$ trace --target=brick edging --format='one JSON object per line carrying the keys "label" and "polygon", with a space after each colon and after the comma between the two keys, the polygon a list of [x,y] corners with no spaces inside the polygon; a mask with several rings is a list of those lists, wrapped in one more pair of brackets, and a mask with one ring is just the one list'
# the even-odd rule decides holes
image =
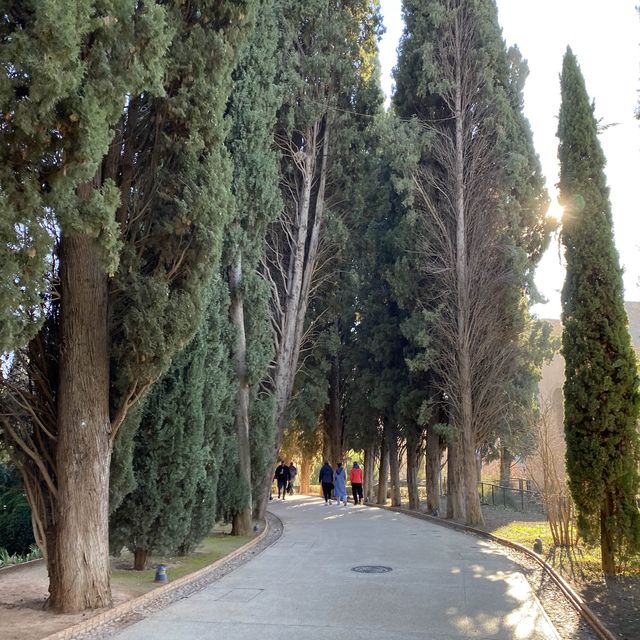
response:
{"label": "brick edging", "polygon": [[585,603],[579,594],[541,557],[523,545],[494,535],[488,532],[455,522],[408,509],[371,503],[366,503],[366,506],[374,507],[396,512],[412,517],[429,521],[439,525],[487,539],[520,552],[537,562],[548,574],[560,589],[573,607],[585,620],[601,640],[617,640],[616,636],[608,629],[600,619]]}
{"label": "brick edging", "polygon": [[139,609],[147,606],[166,595],[204,577],[215,570],[221,565],[248,551],[264,539],[269,531],[269,524],[265,519],[265,528],[258,536],[249,542],[211,564],[199,570],[184,576],[172,582],[154,589],[142,595],[115,606],[106,611],[74,625],[42,638],[41,640],[71,640],[79,634],[85,633],[105,624],[113,622]]}

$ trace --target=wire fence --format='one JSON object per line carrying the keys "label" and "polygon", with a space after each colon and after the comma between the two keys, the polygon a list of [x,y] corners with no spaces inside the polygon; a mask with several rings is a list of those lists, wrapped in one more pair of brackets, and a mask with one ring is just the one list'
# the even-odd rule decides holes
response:
{"label": "wire fence", "polygon": [[544,513],[544,506],[542,495],[537,491],[524,488],[526,484],[521,482],[517,488],[513,486],[505,486],[497,484],[482,482],[478,482],[478,490],[482,504],[500,507],[526,512]]}

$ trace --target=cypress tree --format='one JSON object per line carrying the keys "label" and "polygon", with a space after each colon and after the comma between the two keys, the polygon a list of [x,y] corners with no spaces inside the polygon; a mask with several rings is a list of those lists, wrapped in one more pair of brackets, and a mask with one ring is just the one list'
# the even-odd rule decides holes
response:
{"label": "cypress tree", "polygon": [[[507,53],[500,31],[495,4],[492,0],[426,0],[405,2],[406,29],[401,43],[394,103],[400,117],[418,117],[423,127],[419,161],[414,169],[415,197],[406,218],[411,258],[417,274],[409,304],[430,326],[431,360],[441,397],[446,397],[454,436],[449,450],[455,473],[450,473],[449,514],[474,525],[482,519],[476,488],[476,453],[494,436],[494,426],[506,417],[507,394],[516,379],[522,334],[527,326],[527,307],[535,297],[532,281],[533,270],[548,239],[548,227],[544,221],[546,201],[539,164],[533,150],[529,128],[522,114],[521,87],[527,71],[516,49]],[[418,333],[416,347],[426,346]]]}
{"label": "cypress tree", "polygon": [[[380,91],[375,86],[375,39],[380,21],[378,3],[371,0],[314,0],[306,3],[288,2],[283,22],[287,64],[282,74],[288,98],[279,113],[276,142],[281,153],[280,174],[283,209],[277,222],[270,226],[262,272],[271,289],[269,313],[273,331],[275,356],[265,387],[274,401],[274,441],[271,456],[273,460],[282,442],[288,407],[299,366],[303,337],[310,335],[305,320],[313,295],[335,265],[331,259],[330,236],[325,235],[332,217],[336,219],[349,208],[341,190],[351,162],[357,155],[349,147],[362,121],[360,114],[371,113],[371,97]],[[262,479],[262,491],[253,511],[263,517],[271,479],[270,468]]]}
{"label": "cypress tree", "polygon": [[[269,448],[270,431],[253,424],[251,418],[260,383],[265,376],[272,354],[272,344],[269,334],[266,287],[258,275],[258,267],[264,248],[267,224],[276,218],[280,210],[281,202],[278,186],[278,154],[273,142],[277,112],[284,100],[278,72],[284,66],[277,51],[282,45],[278,19],[284,5],[280,0],[260,0],[254,14],[252,31],[241,52],[239,62],[234,74],[234,86],[227,111],[231,124],[227,145],[234,164],[232,187],[233,199],[233,216],[226,235],[223,267],[231,298],[229,313],[235,333],[233,357],[238,387],[234,414],[236,431],[238,468],[235,482],[244,484],[244,491],[249,497],[243,509],[232,516],[234,534],[247,535],[251,532],[252,512],[251,488],[252,476],[261,478],[265,471],[260,450]],[[256,446],[257,450],[252,462],[252,451]]]}
{"label": "cypress tree", "polygon": [[17,237],[28,231],[36,240],[47,233],[52,250],[44,252],[29,240],[9,248],[9,276],[16,282],[15,269],[24,266],[26,288],[19,311],[8,311],[15,322],[8,339],[14,346],[19,336],[34,335],[23,327],[25,317],[31,318],[34,298],[29,288],[42,281],[43,266],[50,288],[42,291],[41,332],[24,349],[15,352],[5,394],[4,433],[14,443],[32,503],[37,540],[48,560],[51,607],[64,612],[110,604],[107,524],[109,465],[114,439],[128,412],[169,365],[173,354],[188,344],[202,316],[202,294],[216,265],[229,199],[230,169],[223,143],[226,132],[222,120],[238,41],[250,1],[167,3],[142,3],[134,1],[54,0],[47,2],[10,2],[2,16],[3,58],[2,91],[3,135],[1,206],[10,206],[24,223],[13,228]]}
{"label": "cypress tree", "polygon": [[616,559],[640,547],[640,515],[635,499],[639,487],[638,466],[640,452],[637,429],[638,414],[640,407],[636,359],[631,344],[623,298],[622,273],[613,237],[609,195],[604,172],[605,158],[598,140],[597,124],[576,57],[568,47],[564,57],[561,79],[561,105],[558,128],[560,171],[560,201],[563,206],[562,233],[567,270],[562,295],[562,352],[565,359],[565,431],[567,446],[566,458],[570,489],[577,508],[579,529],[586,540],[594,540],[599,534],[604,574],[616,574]]}
{"label": "cypress tree", "polygon": [[[144,570],[148,555],[155,552],[169,552],[183,554],[191,550],[212,527],[217,510],[216,497],[219,472],[225,440],[225,426],[231,422],[230,402],[234,389],[228,355],[229,329],[225,313],[228,303],[225,289],[216,277],[205,320],[194,338],[185,350],[175,357],[169,369],[154,386],[145,402],[134,441],[133,470],[135,489],[127,495],[111,518],[110,531],[111,547],[117,550],[126,545],[135,555],[135,569]],[[227,472],[230,463],[227,459],[225,466]]]}

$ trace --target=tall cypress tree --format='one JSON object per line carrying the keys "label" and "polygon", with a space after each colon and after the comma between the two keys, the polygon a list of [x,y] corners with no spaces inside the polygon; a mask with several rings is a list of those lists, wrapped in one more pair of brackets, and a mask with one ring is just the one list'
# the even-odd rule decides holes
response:
{"label": "tall cypress tree", "polygon": [[253,477],[262,477],[266,470],[261,450],[269,448],[270,431],[261,420],[258,426],[252,422],[252,412],[256,409],[260,382],[264,377],[272,354],[272,345],[269,334],[267,307],[267,288],[256,272],[264,247],[267,224],[275,219],[282,206],[278,186],[278,153],[273,143],[277,112],[283,101],[283,93],[278,75],[284,65],[279,59],[278,49],[282,45],[278,22],[284,6],[282,0],[260,0],[255,10],[254,25],[241,53],[238,65],[234,73],[234,85],[227,112],[232,124],[227,143],[234,165],[232,191],[234,198],[233,217],[226,234],[223,267],[231,298],[229,314],[235,333],[233,357],[237,387],[234,415],[237,438],[238,469],[235,482],[244,484],[249,499],[242,509],[233,515],[233,534],[247,535],[251,532],[252,510],[251,489]]}
{"label": "tall cypress tree", "polygon": [[482,517],[476,486],[476,453],[493,435],[495,424],[507,416],[508,392],[517,374],[520,338],[527,324],[527,307],[534,296],[531,282],[533,269],[547,241],[548,229],[543,221],[546,202],[539,165],[532,148],[530,129],[522,115],[521,87],[526,71],[516,51],[507,52],[498,24],[496,5],[492,0],[406,0],[405,5],[406,28],[401,43],[394,103],[400,117],[418,116],[427,135],[423,136],[422,156],[414,170],[415,200],[406,222],[414,228],[408,238],[417,274],[412,306],[421,315],[424,309],[434,347],[432,360],[442,397],[448,397],[448,410],[454,434],[450,448],[453,472],[449,474],[449,515],[475,525]]}
{"label": "tall cypress tree", "polygon": [[[13,283],[0,294],[12,304],[16,284],[25,283],[24,295],[17,298],[18,311],[2,312],[15,320],[8,336],[10,349],[25,332],[24,320],[33,317],[33,288],[44,279],[38,275],[45,268],[50,289],[41,292],[40,333],[13,357],[2,414],[4,436],[12,441],[32,504],[37,539],[47,558],[50,580],[50,605],[57,610],[70,611],[109,605],[108,520],[109,465],[114,439],[129,410],[168,367],[172,356],[190,341],[202,316],[202,294],[217,263],[229,199],[230,168],[223,144],[226,131],[223,120],[237,44],[250,0],[140,3],[134,0],[52,0],[48,2],[13,1],[3,4],[1,98],[2,126],[1,204],[11,210],[16,243],[2,246]],[[53,250],[43,252],[40,239],[46,233]],[[16,279],[15,269],[23,268],[24,280]]]}
{"label": "tall cypress tree", "polygon": [[567,269],[562,295],[562,350],[565,361],[565,430],[567,445],[566,458],[570,489],[577,508],[579,529],[586,540],[594,540],[599,531],[603,571],[607,574],[616,574],[616,560],[629,551],[640,547],[640,515],[635,499],[639,486],[638,466],[640,453],[637,426],[640,399],[635,355],[631,344],[623,298],[622,273],[613,237],[609,195],[604,172],[605,158],[598,140],[597,124],[576,57],[569,47],[564,57],[561,79],[561,106],[559,120],[560,199],[563,206],[562,233]]}

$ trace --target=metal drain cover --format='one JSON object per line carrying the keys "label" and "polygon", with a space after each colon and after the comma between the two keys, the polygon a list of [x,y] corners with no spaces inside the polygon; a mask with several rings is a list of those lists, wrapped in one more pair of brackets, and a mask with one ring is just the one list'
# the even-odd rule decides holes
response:
{"label": "metal drain cover", "polygon": [[374,566],[376,565],[370,566],[367,565],[363,566],[357,566],[350,569],[355,572],[362,573],[368,573],[372,574],[385,573],[392,571],[392,567],[382,566]]}

